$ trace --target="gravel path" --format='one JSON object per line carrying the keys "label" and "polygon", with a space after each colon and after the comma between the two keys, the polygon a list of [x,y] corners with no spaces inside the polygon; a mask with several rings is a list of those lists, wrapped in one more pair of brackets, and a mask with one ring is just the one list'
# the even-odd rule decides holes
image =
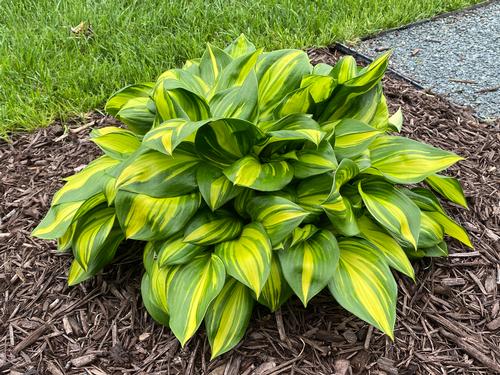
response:
{"label": "gravel path", "polygon": [[364,54],[372,57],[389,48],[394,49],[391,65],[394,69],[435,92],[446,96],[457,104],[472,106],[479,116],[486,119],[500,118],[500,1],[495,1],[487,5],[413,26],[406,29],[393,31],[375,38],[364,41],[354,48]]}

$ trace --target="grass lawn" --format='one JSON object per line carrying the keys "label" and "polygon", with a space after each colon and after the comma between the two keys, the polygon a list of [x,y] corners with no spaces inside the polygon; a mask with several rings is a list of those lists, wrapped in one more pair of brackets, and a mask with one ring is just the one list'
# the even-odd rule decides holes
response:
{"label": "grass lawn", "polygon": [[[475,0],[301,0],[276,1],[216,0],[212,1],[190,0],[135,0],[121,1],[99,0],[90,1],[76,0],[2,0],[0,7],[0,138],[12,130],[33,129],[47,124],[56,118],[67,118],[101,106],[112,92],[128,83],[151,80],[164,70],[180,64],[183,60],[200,55],[207,40],[221,46],[243,32],[257,45],[271,48],[318,46],[330,44],[337,40],[353,40],[380,30],[400,25],[479,2]],[[74,38],[69,30],[81,21],[89,21],[94,32],[91,38]]]}

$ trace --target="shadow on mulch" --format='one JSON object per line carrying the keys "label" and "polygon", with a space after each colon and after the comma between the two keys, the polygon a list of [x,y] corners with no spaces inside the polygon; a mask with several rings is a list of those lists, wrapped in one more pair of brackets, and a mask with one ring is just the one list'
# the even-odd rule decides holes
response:
{"label": "shadow on mulch", "polygon": [[[267,374],[449,374],[491,374],[500,371],[500,302],[497,297],[500,270],[499,245],[499,124],[479,123],[470,112],[430,93],[418,91],[406,83],[387,77],[383,83],[392,111],[401,105],[405,118],[405,135],[456,152],[468,159],[451,168],[450,173],[461,179],[470,207],[468,211],[449,206],[451,213],[470,233],[476,250],[468,251],[456,242],[450,242],[450,259],[426,260],[416,263],[417,283],[399,277],[398,319],[394,342],[343,310],[325,293],[314,299],[306,311],[296,299],[286,304],[278,314],[271,314],[264,308],[257,308],[245,339],[236,349],[210,363],[206,336],[202,330],[182,349],[169,331],[153,323],[142,306],[139,293],[141,267],[133,248],[119,259],[118,264],[92,280],[72,289],[65,284],[71,256],[55,252],[55,243],[41,241],[30,237],[30,232],[48,208],[52,194],[61,186],[61,178],[73,174],[98,155],[98,150],[88,140],[89,127],[114,123],[112,118],[92,114],[86,124],[62,137],[62,126],[56,125],[32,134],[16,134],[11,143],[0,142],[0,288],[2,301],[0,305],[0,373],[21,374],[210,374],[214,375]],[[333,50],[322,49],[308,51],[315,61],[332,62],[337,58]]]}

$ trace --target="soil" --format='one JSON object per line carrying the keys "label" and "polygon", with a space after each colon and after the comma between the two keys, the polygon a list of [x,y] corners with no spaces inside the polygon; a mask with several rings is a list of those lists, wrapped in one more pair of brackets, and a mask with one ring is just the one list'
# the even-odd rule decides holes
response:
{"label": "soil", "polygon": [[[297,299],[293,299],[274,315],[262,307],[256,309],[246,336],[237,348],[213,361],[209,360],[208,343],[203,329],[181,349],[170,331],[154,323],[143,308],[139,292],[141,269],[140,254],[127,254],[95,278],[76,287],[65,285],[71,256],[56,252],[54,243],[31,238],[30,233],[48,208],[52,194],[63,184],[61,178],[72,175],[100,153],[87,138],[90,127],[115,124],[114,119],[95,113],[78,123],[57,124],[34,133],[13,135],[11,142],[0,142],[0,373],[25,374],[208,374],[216,375],[265,374],[489,374],[500,373],[500,301],[498,294],[500,279],[499,208],[500,122],[479,122],[470,110],[454,105],[437,95],[419,90],[389,75],[384,81],[385,92],[393,112],[401,105],[405,118],[404,135],[453,151],[466,158],[448,172],[462,181],[470,209],[464,210],[448,204],[449,213],[469,230],[475,249],[471,251],[450,240],[450,257],[446,259],[426,259],[416,263],[416,283],[399,275],[398,318],[393,341],[340,308],[327,293],[321,294],[305,310]],[[337,57],[334,49],[309,50],[313,60],[332,63]]]}

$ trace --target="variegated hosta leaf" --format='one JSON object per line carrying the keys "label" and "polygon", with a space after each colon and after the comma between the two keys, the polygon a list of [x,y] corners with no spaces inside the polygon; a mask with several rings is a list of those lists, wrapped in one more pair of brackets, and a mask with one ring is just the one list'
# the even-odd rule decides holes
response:
{"label": "variegated hosta leaf", "polygon": [[284,302],[287,301],[292,294],[292,290],[285,279],[283,273],[276,251],[274,251],[272,255],[271,262],[270,273],[258,299],[258,302],[266,306],[273,312],[279,309]]}
{"label": "variegated hosta leaf", "polygon": [[361,121],[353,119],[344,119],[335,126],[335,153],[337,157],[342,159],[347,158],[352,158],[361,154],[376,137],[381,134],[380,130],[376,129]]}
{"label": "variegated hosta leaf", "polygon": [[160,267],[165,267],[170,265],[185,264],[206,249],[201,246],[192,244],[183,240],[184,237],[182,232],[171,237],[164,241],[155,244],[154,248],[156,249],[158,255],[157,257],[157,261]]}
{"label": "variegated hosta leaf", "polygon": [[447,257],[448,255],[448,248],[446,242],[443,241],[433,246],[428,248],[424,248],[423,251],[425,252],[425,256],[430,257]]}
{"label": "variegated hosta leaf", "polygon": [[33,231],[31,235],[45,239],[54,239],[64,237],[66,237],[61,240],[67,244],[61,246],[67,249],[72,237],[72,232],[67,233],[70,229],[70,227],[78,218],[106,200],[102,193],[98,193],[85,200],[73,202],[69,202],[52,205],[43,219]]}
{"label": "variegated hosta leaf", "polygon": [[105,111],[111,115],[111,116],[115,116],[120,110],[129,100],[134,99],[138,97],[149,97],[155,84],[152,82],[145,82],[147,83],[142,83],[130,85],[124,87],[113,94],[108,100],[105,106]]}
{"label": "variegated hosta leaf", "polygon": [[274,161],[261,163],[259,159],[251,155],[242,158],[223,170],[223,172],[228,179],[238,186],[248,187],[260,191],[276,191],[281,189],[288,185],[292,179],[294,173],[293,168],[287,161]]}
{"label": "variegated hosta leaf", "polygon": [[183,346],[191,336],[195,333],[202,321],[208,308],[213,300],[218,296],[224,285],[225,281],[225,275],[224,264],[216,254],[199,256],[186,265],[178,266],[179,270],[174,275],[168,287],[168,304],[170,316],[170,327],[175,336],[177,337]]}
{"label": "variegated hosta leaf", "polygon": [[116,127],[105,127],[92,130],[91,135],[91,140],[101,148],[105,153],[107,155],[113,158],[122,160],[128,157],[139,148],[141,141],[134,133],[128,130]]}
{"label": "variegated hosta leaf", "polygon": [[201,201],[200,193],[193,193],[175,197],[163,198],[156,198],[143,194],[139,194],[121,190],[117,193],[115,205],[117,217],[125,233],[126,238],[146,241],[166,238],[182,230],[190,219],[199,208]]}
{"label": "variegated hosta leaf", "polygon": [[180,269],[180,266],[168,267],[160,267],[157,261],[152,262],[152,268],[150,273],[151,287],[152,297],[158,307],[166,314],[170,315],[170,306],[168,300],[168,295],[170,290],[170,286],[173,279],[177,273]]}
{"label": "variegated hosta leaf", "polygon": [[379,137],[369,145],[371,157],[372,168],[379,172],[387,179],[392,182],[404,184],[417,183],[422,181],[429,176],[446,168],[464,158],[462,158],[453,153],[436,148],[432,146],[402,137],[385,135]]}
{"label": "variegated hosta leaf", "polygon": [[253,43],[252,43],[242,34],[228,45],[224,50],[224,51],[233,58],[237,58],[252,52],[256,49]]}
{"label": "variegated hosta leaf", "polygon": [[253,308],[254,301],[248,288],[234,279],[227,279],[226,283],[220,293],[210,306],[207,311],[205,318],[205,324],[208,338],[211,348],[211,360],[228,351],[238,344],[244,335],[250,319]]}
{"label": "variegated hosta leaf", "polygon": [[238,119],[221,119],[213,121],[199,129],[196,134],[195,141],[197,152],[205,159],[210,162],[222,167],[229,166],[249,153],[252,147],[262,136],[259,129],[253,123]]}
{"label": "variegated hosta leaf", "polygon": [[204,98],[197,94],[184,88],[172,88],[168,87],[170,81],[159,81],[153,92],[153,97],[156,107],[156,112],[157,116],[156,120],[156,124],[169,120],[179,118],[194,121],[198,121],[207,119],[211,117],[210,107]]}
{"label": "variegated hosta leaf", "polygon": [[362,180],[359,185],[359,191],[364,203],[371,215],[375,218],[378,223],[397,236],[408,242],[416,249],[417,245],[421,220],[420,209],[403,193],[389,183],[381,180]]}
{"label": "variegated hosta leaf", "polygon": [[330,142],[326,141],[321,142],[318,147],[311,144],[306,144],[303,149],[297,152],[297,159],[290,161],[294,168],[294,177],[299,179],[310,177],[332,171],[336,169],[338,165],[334,150]]}
{"label": "variegated hosta leaf", "polygon": [[192,121],[180,118],[169,120],[150,130],[144,137],[142,144],[146,147],[171,156],[175,148],[185,141],[194,142],[194,136],[197,130],[208,122],[210,120]]}
{"label": "variegated hosta leaf", "polygon": [[421,210],[428,211],[435,211],[445,213],[445,212],[436,196],[428,189],[422,188],[417,187],[412,189],[403,188],[399,189],[412,200]]}
{"label": "variegated hosta leaf", "polygon": [[358,225],[360,229],[360,235],[377,248],[383,255],[390,266],[408,276],[414,279],[414,270],[409,260],[404,251],[395,239],[393,238],[367,216],[363,216],[358,219]]}
{"label": "variegated hosta leaf", "polygon": [[339,84],[343,84],[355,77],[358,73],[358,69],[356,61],[353,56],[346,55],[340,58],[335,65],[329,74],[335,79],[336,79]]}
{"label": "variegated hosta leaf", "polygon": [[227,273],[237,280],[250,288],[258,298],[270,272],[270,267],[272,252],[272,247],[268,236],[262,224],[258,223],[252,223],[244,227],[239,237],[233,240],[223,242],[217,245],[215,249],[216,253],[224,263]]}
{"label": "variegated hosta leaf", "polygon": [[71,244],[75,228],[76,228],[76,221],[73,221],[70,226],[69,226],[61,237],[57,238],[57,250],[61,252],[65,252],[69,250],[71,248]]}
{"label": "variegated hosta leaf", "polygon": [[235,197],[244,189],[242,187],[236,186],[225,176],[221,170],[209,164],[202,164],[197,171],[197,181],[200,192],[205,201],[213,212]]}
{"label": "variegated hosta leaf", "polygon": [[103,260],[107,261],[112,259],[119,244],[124,238],[123,234],[118,225],[115,225],[116,217],[114,208],[108,208],[96,207],[79,220],[76,227],[72,242],[73,253],[75,258],[86,272],[94,270],[96,266],[105,263]]}
{"label": "variegated hosta leaf", "polygon": [[278,251],[279,258],[284,274],[285,278],[292,289],[306,307],[309,300],[322,290],[328,283],[332,276],[332,272],[337,266],[339,258],[339,251],[336,239],[330,231],[322,229],[317,232],[309,238],[300,242],[295,245],[283,250]]}
{"label": "variegated hosta leaf", "polygon": [[467,208],[467,204],[460,182],[456,178],[445,176],[435,174],[427,177],[425,181],[437,192],[442,196],[447,199],[455,203],[460,205],[465,208]]}
{"label": "variegated hosta leaf", "polygon": [[167,313],[158,305],[154,297],[152,290],[152,285],[149,274],[145,272],[142,278],[141,285],[141,294],[143,303],[147,311],[155,321],[167,327],[169,323],[169,317]]}
{"label": "variegated hosta leaf", "polygon": [[314,103],[320,103],[326,100],[330,97],[333,90],[338,82],[334,78],[330,76],[318,75],[315,73],[304,76],[301,81],[301,88],[309,90],[310,95],[313,99]]}
{"label": "variegated hosta leaf", "polygon": [[426,212],[422,210],[421,215],[421,222],[418,240],[417,247],[420,248],[426,248],[434,246],[438,244],[443,241],[444,232],[443,227]]}
{"label": "variegated hosta leaf", "polygon": [[386,261],[382,254],[365,240],[352,238],[339,239],[340,257],[338,268],[332,274],[332,278],[329,284],[330,291],[340,305],[358,317],[379,329],[392,338],[396,311],[397,285]]}
{"label": "variegated hosta leaf", "polygon": [[429,212],[431,211],[425,213],[435,221],[441,225],[443,229],[445,234],[456,239],[471,248],[473,248],[472,244],[466,231],[462,227],[449,217],[445,214],[440,212]]}
{"label": "variegated hosta leaf", "polygon": [[240,217],[247,218],[249,217],[249,213],[247,211],[249,201],[255,197],[257,193],[255,192],[257,191],[247,188],[243,188],[241,192],[237,195],[233,202],[233,205],[236,212]]}
{"label": "variegated hosta leaf", "polygon": [[[380,83],[388,64],[389,52],[380,56],[368,66],[357,72],[355,76],[338,85],[333,92],[331,97],[326,103],[322,111],[318,114],[319,122],[333,121],[343,118],[354,117],[345,115],[351,111],[350,101],[361,95],[367,93]],[[336,77],[337,72],[334,68],[330,73],[331,76]],[[369,106],[375,104],[374,109],[375,110],[377,103],[370,100]],[[345,78],[352,74],[352,70]]]}
{"label": "variegated hosta leaf", "polygon": [[319,213],[323,213],[322,205],[327,199],[334,183],[334,179],[333,175],[329,173],[318,175],[313,177],[301,180],[296,190],[297,203],[302,207],[310,212]]}
{"label": "variegated hosta leaf", "polygon": [[169,197],[174,197],[179,195],[188,193],[196,189],[196,170],[200,161],[201,161],[195,154],[178,150],[175,156],[168,156],[162,153],[152,150],[145,150],[126,161],[124,166],[117,178],[116,185],[117,189],[126,190],[132,192],[146,194],[152,197],[164,198]]}
{"label": "variegated hosta leaf", "polygon": [[297,244],[303,241],[307,240],[319,231],[320,229],[315,226],[311,224],[307,224],[306,226],[300,227],[295,228],[291,236],[291,241],[288,247],[292,247]]}
{"label": "variegated hosta leaf", "polygon": [[307,54],[299,50],[280,50],[262,54],[256,66],[257,77],[259,82],[259,93],[258,91],[260,114],[260,118],[264,120],[271,118],[273,111],[282,99],[286,95],[299,87],[302,77],[306,74],[310,74],[312,69]]}
{"label": "variegated hosta leaf", "polygon": [[250,200],[247,209],[253,221],[261,222],[269,236],[273,246],[277,245],[289,235],[304,219],[309,214],[303,208],[289,200],[278,196],[258,196]]}
{"label": "variegated hosta leaf", "polygon": [[310,115],[300,114],[292,114],[278,120],[278,121],[271,123],[266,126],[267,135],[271,137],[267,142],[268,143],[288,141],[309,141],[318,146],[325,135],[325,134],[321,129],[319,125]]}
{"label": "variegated hosta leaf", "polygon": [[[254,70],[258,57],[262,53],[263,49],[256,50],[255,49],[235,58],[226,66],[219,76],[215,87],[214,88],[214,94],[231,88],[244,86],[244,83],[248,78],[251,73],[255,74]],[[255,89],[257,89],[257,81],[254,75],[255,83]],[[255,97],[257,97],[257,93],[255,93]]]}
{"label": "variegated hosta leaf", "polygon": [[400,107],[389,119],[388,121],[389,129],[393,130],[398,132],[401,131],[403,123],[403,115]]}
{"label": "variegated hosta leaf", "polygon": [[209,86],[205,83],[199,75],[199,63],[194,60],[190,60],[188,64],[190,68],[186,69],[170,69],[161,74],[157,81],[155,88],[158,89],[162,87],[166,90],[184,89],[195,94],[203,98],[209,90]]}
{"label": "variegated hosta leaf", "polygon": [[57,205],[63,203],[85,200],[97,194],[102,192],[105,184],[108,180],[109,176],[106,172],[117,166],[121,162],[108,156],[102,156],[88,164],[83,170],[69,177],[65,178],[66,182],[64,186],[59,190],[55,194],[52,201],[52,205]]}
{"label": "variegated hosta leaf", "polygon": [[254,71],[252,69],[241,86],[234,86],[218,92],[210,99],[210,108],[213,116],[219,118],[234,118],[249,121],[255,121],[258,116],[258,98],[257,94],[258,90],[258,82]]}
{"label": "variegated hosta leaf", "polygon": [[206,84],[211,87],[211,86],[215,85],[216,81],[223,70],[233,59],[232,57],[222,50],[208,43],[205,51],[201,58],[199,68],[201,77]]}
{"label": "variegated hosta leaf", "polygon": [[219,210],[213,213],[207,210],[208,211],[199,211],[188,224],[184,232],[184,237],[183,241],[202,246],[211,245],[226,241],[231,240],[239,236],[243,228],[243,224],[239,218],[224,210]]}
{"label": "variegated hosta leaf", "polygon": [[154,101],[147,97],[136,97],[127,101],[116,114],[115,117],[125,124],[130,130],[137,134],[145,134],[153,125],[156,115],[156,107]]}
{"label": "variegated hosta leaf", "polygon": [[155,242],[151,241],[147,242],[144,248],[143,255],[143,261],[144,267],[147,273],[151,273],[153,268],[153,266],[156,261],[157,253],[156,254]]}

